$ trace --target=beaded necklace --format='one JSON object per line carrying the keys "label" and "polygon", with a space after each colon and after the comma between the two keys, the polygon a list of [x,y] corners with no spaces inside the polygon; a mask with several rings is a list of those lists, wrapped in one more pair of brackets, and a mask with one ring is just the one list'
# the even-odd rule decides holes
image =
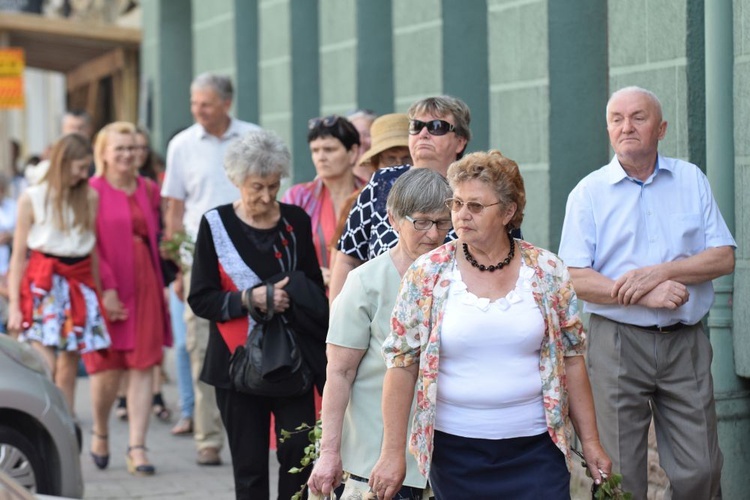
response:
{"label": "beaded necklace", "polygon": [[486,271],[493,272],[509,265],[514,255],[515,247],[514,239],[509,235],[510,246],[510,250],[506,258],[502,261],[495,265],[486,266],[478,263],[474,257],[470,254],[467,243],[463,243],[463,248],[464,254],[468,262],[474,267],[478,269],[482,272]]}

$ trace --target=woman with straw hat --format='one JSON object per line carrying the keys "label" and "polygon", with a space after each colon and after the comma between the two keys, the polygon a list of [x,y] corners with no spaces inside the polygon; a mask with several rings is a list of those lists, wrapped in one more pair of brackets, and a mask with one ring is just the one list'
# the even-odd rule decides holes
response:
{"label": "woman with straw hat", "polygon": [[407,115],[402,113],[394,113],[381,116],[375,120],[370,130],[371,138],[371,147],[363,153],[358,162],[359,166],[372,168],[370,174],[379,168],[408,164],[412,163],[408,145],[408,133],[409,121]]}

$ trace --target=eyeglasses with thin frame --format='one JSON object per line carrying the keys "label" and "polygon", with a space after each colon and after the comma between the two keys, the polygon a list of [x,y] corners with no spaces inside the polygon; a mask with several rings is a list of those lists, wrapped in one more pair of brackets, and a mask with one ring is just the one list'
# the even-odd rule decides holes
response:
{"label": "eyeglasses with thin frame", "polygon": [[330,116],[311,118],[308,122],[308,129],[311,130],[321,125],[329,128],[334,126],[340,121],[338,120],[346,119],[338,115],[328,115]]}
{"label": "eyeglasses with thin frame", "polygon": [[500,204],[502,202],[499,201],[495,203],[484,205],[478,202],[473,201],[465,202],[459,199],[455,198],[450,198],[445,201],[446,206],[452,211],[457,212],[465,205],[469,211],[473,214],[480,214],[485,208]]}
{"label": "eyeglasses with thin frame", "polygon": [[455,131],[455,126],[452,124],[444,120],[431,120],[426,122],[419,120],[411,119],[409,123],[409,135],[416,135],[420,133],[422,129],[426,127],[429,134],[435,136],[440,136],[445,135],[450,132]]}
{"label": "eyeglasses with thin frame", "polygon": [[416,219],[411,217],[407,215],[405,219],[411,222],[416,230],[421,231],[426,231],[430,229],[435,225],[438,230],[445,231],[452,229],[452,221],[449,219],[436,220],[424,219]]}

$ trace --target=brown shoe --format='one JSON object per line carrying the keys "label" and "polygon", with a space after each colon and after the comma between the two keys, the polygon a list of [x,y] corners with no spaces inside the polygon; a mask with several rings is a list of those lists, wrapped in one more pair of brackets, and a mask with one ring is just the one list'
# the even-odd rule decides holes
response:
{"label": "brown shoe", "polygon": [[212,447],[206,447],[198,451],[197,462],[198,465],[207,466],[217,466],[222,464],[221,459],[219,453],[219,449]]}

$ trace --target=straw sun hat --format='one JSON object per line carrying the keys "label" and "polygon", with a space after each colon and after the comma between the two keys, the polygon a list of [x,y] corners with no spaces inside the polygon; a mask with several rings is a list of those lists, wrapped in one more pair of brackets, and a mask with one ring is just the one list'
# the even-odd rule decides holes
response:
{"label": "straw sun hat", "polygon": [[381,115],[373,123],[371,129],[371,148],[363,154],[359,161],[359,164],[364,164],[370,161],[373,156],[377,155],[390,148],[397,147],[408,147],[408,136],[409,120],[406,114],[400,113]]}

